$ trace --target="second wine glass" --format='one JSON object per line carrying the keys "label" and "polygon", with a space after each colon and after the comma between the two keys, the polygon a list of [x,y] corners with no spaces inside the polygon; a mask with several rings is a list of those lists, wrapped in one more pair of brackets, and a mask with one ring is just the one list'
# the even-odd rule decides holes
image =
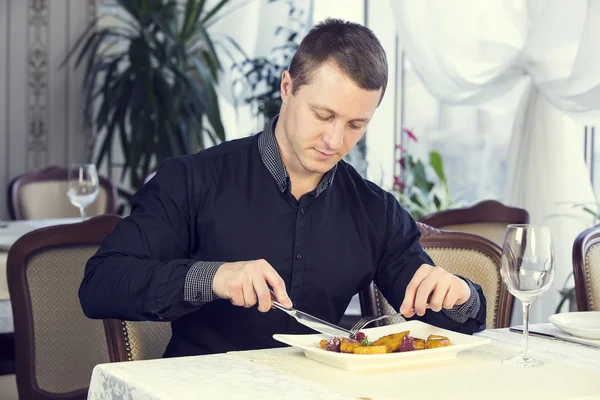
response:
{"label": "second wine glass", "polygon": [[502,256],[501,275],[510,293],[522,302],[523,310],[523,347],[521,355],[504,361],[503,362],[525,366],[543,366],[544,362],[528,355],[529,317],[529,311],[533,300],[547,291],[554,279],[554,254],[550,228],[545,226],[538,226],[526,224],[521,225],[509,225],[506,230]]}
{"label": "second wine glass", "polygon": [[97,198],[99,191],[99,179],[95,164],[72,164],[69,169],[67,195],[71,203],[75,206],[79,208],[82,220],[85,220],[86,214],[86,210]]}

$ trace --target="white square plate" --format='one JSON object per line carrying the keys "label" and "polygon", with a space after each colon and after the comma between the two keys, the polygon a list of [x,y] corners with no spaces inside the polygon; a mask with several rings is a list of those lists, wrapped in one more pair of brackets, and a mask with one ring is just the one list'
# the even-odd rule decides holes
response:
{"label": "white square plate", "polygon": [[313,360],[335,367],[347,370],[363,370],[398,367],[442,361],[456,358],[457,354],[462,351],[490,343],[491,339],[458,333],[440,328],[416,320],[373,328],[368,328],[363,330],[370,341],[374,341],[385,335],[406,331],[410,331],[409,336],[425,339],[431,334],[441,335],[449,338],[452,344],[449,346],[432,349],[382,354],[364,355],[332,352],[319,348],[319,341],[329,337],[321,334],[295,335],[291,334],[273,334],[274,339],[289,345],[303,350],[306,357]]}

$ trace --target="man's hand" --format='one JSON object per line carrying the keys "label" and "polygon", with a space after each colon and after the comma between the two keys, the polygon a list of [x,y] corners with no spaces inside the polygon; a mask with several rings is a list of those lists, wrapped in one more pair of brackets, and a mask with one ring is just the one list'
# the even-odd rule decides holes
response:
{"label": "man's hand", "polygon": [[258,303],[258,310],[262,312],[266,312],[270,310],[272,306],[272,297],[268,285],[270,285],[275,293],[277,300],[286,307],[291,307],[292,303],[287,294],[284,281],[269,263],[263,260],[227,263],[220,266],[217,270],[213,280],[213,291],[216,296],[223,299],[229,299],[231,303],[237,306],[251,307]]}
{"label": "man's hand", "polygon": [[415,273],[406,290],[405,297],[400,309],[400,313],[407,318],[417,315],[422,316],[428,307],[434,311],[439,312],[443,308],[450,309],[456,305],[462,305],[468,300],[471,294],[469,286],[464,280],[446,271],[440,267],[433,267],[424,263]]}

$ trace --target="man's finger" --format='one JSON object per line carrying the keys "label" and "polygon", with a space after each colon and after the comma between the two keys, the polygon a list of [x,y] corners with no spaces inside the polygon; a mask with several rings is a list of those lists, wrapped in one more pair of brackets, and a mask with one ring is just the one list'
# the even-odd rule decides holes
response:
{"label": "man's finger", "polygon": [[249,308],[255,305],[257,300],[252,280],[249,279],[244,281],[243,286],[244,307]]}
{"label": "man's finger", "polygon": [[435,280],[427,278],[422,281],[417,290],[414,302],[414,310],[417,315],[421,316],[425,314],[430,296],[435,289],[437,284]]}
{"label": "man's finger", "polygon": [[235,282],[230,285],[229,293],[229,297],[232,304],[236,306],[243,306],[245,302],[244,300],[243,291],[243,284],[240,282]]}
{"label": "man's finger", "polygon": [[258,299],[258,310],[262,312],[266,312],[270,310],[272,306],[272,301],[270,292],[268,287],[263,277],[261,276],[256,276],[253,280],[254,288],[256,295]]}
{"label": "man's finger", "polygon": [[286,307],[292,307],[293,305],[287,293],[283,279],[279,275],[270,265],[264,268],[264,277],[268,283],[272,288],[275,294],[277,301]]}
{"label": "man's finger", "polygon": [[449,309],[453,308],[456,304],[458,300],[460,295],[459,291],[455,290],[450,287],[443,303],[443,308],[445,309]]}
{"label": "man's finger", "polygon": [[446,284],[442,284],[438,283],[433,293],[430,297],[429,302],[429,308],[436,312],[442,311],[441,310],[448,293],[450,286]]}
{"label": "man's finger", "polygon": [[426,278],[430,271],[428,266],[423,265],[416,271],[413,277],[409,283],[406,290],[404,299],[402,304],[400,308],[400,313],[408,318],[412,317],[414,314],[414,305],[416,293],[422,281]]}

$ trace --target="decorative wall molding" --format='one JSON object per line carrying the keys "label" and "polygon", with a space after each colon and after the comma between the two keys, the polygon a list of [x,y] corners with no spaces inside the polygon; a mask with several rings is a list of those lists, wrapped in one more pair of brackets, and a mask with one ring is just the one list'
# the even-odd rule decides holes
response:
{"label": "decorative wall molding", "polygon": [[[62,68],[61,63],[70,49],[97,14],[97,0],[0,0],[0,191],[4,194],[11,179],[25,172],[39,170],[51,165],[65,166],[72,162],[79,162],[85,160],[85,143],[89,134],[84,127],[81,110],[82,98],[81,93],[82,69],[74,70],[72,63]],[[7,218],[6,195],[0,195],[0,219]]]}
{"label": "decorative wall molding", "polygon": [[29,0],[28,15],[27,43],[28,47],[27,56],[28,114],[27,112],[28,129],[27,152],[27,162],[26,166],[28,171],[36,170],[47,166],[48,154],[48,127],[49,123],[48,104],[49,97],[48,86],[48,54],[49,50],[48,41],[48,0]]}

